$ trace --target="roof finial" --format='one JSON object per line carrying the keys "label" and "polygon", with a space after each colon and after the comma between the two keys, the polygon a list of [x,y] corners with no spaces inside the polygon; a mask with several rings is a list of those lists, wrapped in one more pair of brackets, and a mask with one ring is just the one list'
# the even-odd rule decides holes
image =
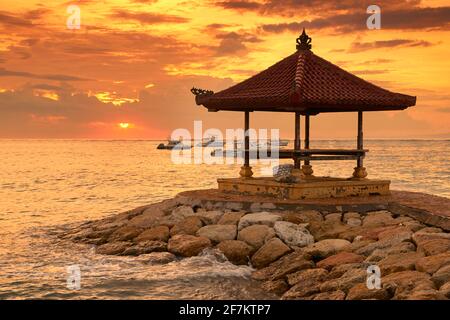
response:
{"label": "roof finial", "polygon": [[305,28],[303,28],[303,32],[302,33],[296,40],[297,45],[296,46],[297,50],[310,50],[312,46],[311,45],[311,37],[308,36],[305,31]]}
{"label": "roof finial", "polygon": [[194,86],[191,90],[191,93],[195,95],[195,96],[202,95],[210,95],[214,94],[214,92],[210,90],[205,90],[200,88],[196,88]]}

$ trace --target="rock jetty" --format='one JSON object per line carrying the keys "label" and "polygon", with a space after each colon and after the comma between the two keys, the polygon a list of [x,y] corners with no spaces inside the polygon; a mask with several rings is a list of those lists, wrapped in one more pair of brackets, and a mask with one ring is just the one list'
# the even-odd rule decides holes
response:
{"label": "rock jetty", "polygon": [[[189,257],[199,255],[205,248],[214,248],[221,251],[232,263],[239,265],[251,265],[255,270],[251,277],[261,282],[261,287],[283,299],[331,300],[380,299],[450,299],[450,231],[427,224],[407,215],[384,210],[359,211],[293,210],[280,210],[273,206],[248,210],[236,207],[208,208],[195,203],[187,203],[175,198],[142,207],[100,220],[84,223],[76,229],[63,233],[61,237],[72,241],[94,245],[98,254],[111,255],[147,255],[152,263],[167,263],[179,257]],[[370,289],[367,284],[369,266],[376,266],[381,272],[380,287]]]}

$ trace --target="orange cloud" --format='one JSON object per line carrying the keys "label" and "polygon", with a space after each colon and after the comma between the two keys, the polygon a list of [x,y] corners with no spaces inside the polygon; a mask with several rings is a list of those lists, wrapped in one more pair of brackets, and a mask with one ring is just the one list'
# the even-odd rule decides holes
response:
{"label": "orange cloud", "polygon": [[[449,8],[445,1],[421,1],[415,0],[377,1],[382,8],[382,30],[368,31],[365,25],[366,7],[372,1],[330,0],[292,1],[260,0],[187,2],[183,0],[166,1],[140,0],[107,2],[99,1],[79,1],[82,22],[80,30],[68,30],[65,25],[68,1],[28,1],[26,6],[16,1],[6,0],[4,7],[8,9],[0,12],[0,31],[2,35],[0,52],[0,137],[39,137],[166,138],[174,128],[190,128],[192,121],[202,119],[205,127],[232,128],[242,126],[242,116],[238,113],[208,113],[196,105],[189,89],[194,86],[218,91],[261,71],[295,51],[295,37],[305,25],[312,39],[313,51],[324,58],[386,89],[417,95],[417,106],[408,111],[393,115],[381,113],[367,115],[365,137],[425,137],[448,134],[450,121],[448,89],[450,85],[449,42]],[[353,137],[354,115],[320,115],[312,119],[313,138]],[[280,128],[283,137],[293,137],[292,115],[254,114],[251,123],[256,127]],[[119,123],[132,123],[133,130],[121,130]]]}

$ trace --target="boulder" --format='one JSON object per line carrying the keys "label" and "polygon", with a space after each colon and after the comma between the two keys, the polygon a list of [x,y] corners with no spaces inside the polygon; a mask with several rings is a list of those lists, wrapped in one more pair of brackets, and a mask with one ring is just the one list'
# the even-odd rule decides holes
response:
{"label": "boulder", "polygon": [[203,224],[199,217],[195,216],[190,216],[185,218],[174,226],[172,228],[170,231],[170,235],[173,236],[178,234],[195,235],[199,229],[203,226]]}
{"label": "boulder", "polygon": [[417,221],[412,218],[411,217],[402,215],[402,216],[395,217],[392,224],[398,226],[404,226],[405,223],[407,223],[415,221]]}
{"label": "boulder", "polygon": [[444,284],[448,282],[450,282],[450,265],[445,265],[447,266],[444,266],[438,270],[432,275],[431,279],[436,286],[438,288],[439,288]]}
{"label": "boulder", "polygon": [[278,259],[292,250],[278,238],[273,238],[268,241],[252,256],[251,261],[253,266],[258,269],[264,267],[268,265],[272,262]]}
{"label": "boulder", "polygon": [[[62,239],[70,239],[75,242],[84,241],[88,238],[89,238],[91,233],[95,232],[92,228],[88,227],[80,230],[71,230],[62,235],[61,236]],[[108,235],[112,233],[115,229],[113,229]],[[96,236],[94,236],[90,238],[96,238]]]}
{"label": "boulder", "polygon": [[378,234],[378,239],[381,241],[388,241],[395,242],[410,241],[412,236],[413,232],[407,228],[402,226],[401,226],[399,227],[398,227],[383,231]]}
{"label": "boulder", "polygon": [[169,228],[166,226],[158,226],[146,230],[141,233],[135,238],[134,239],[135,242],[139,242],[149,240],[155,240],[167,242],[169,238]]}
{"label": "boulder", "polygon": [[304,252],[309,254],[313,257],[318,259],[322,259],[341,251],[351,243],[347,240],[339,239],[326,239],[317,242],[308,246],[304,248]]}
{"label": "boulder", "polygon": [[283,242],[292,247],[303,247],[308,245],[314,243],[314,238],[304,226],[285,221],[277,221],[274,225],[274,230],[276,234]]}
{"label": "boulder", "polygon": [[112,242],[101,245],[96,248],[96,253],[100,254],[111,255],[117,255],[122,253],[126,249],[132,245],[132,243],[127,241],[118,241],[116,242]]}
{"label": "boulder", "polygon": [[[82,240],[91,239],[105,239],[106,242],[108,238],[109,238],[111,234],[121,227],[119,227],[117,228],[106,229],[96,230],[88,229],[89,231],[83,234],[82,232],[77,233],[76,235],[78,235],[82,234],[84,236],[81,238],[87,238]],[[74,240],[77,240],[77,237],[73,237]]]}
{"label": "boulder", "polygon": [[303,255],[298,255],[286,260],[274,271],[271,277],[272,280],[283,278],[295,272],[302,270],[309,269],[314,267],[314,262],[305,258]]}
{"label": "boulder", "polygon": [[425,273],[420,272],[416,271],[402,271],[400,272],[396,272],[382,277],[382,286],[391,285],[396,288],[395,293],[393,299],[400,300],[405,299],[410,296],[414,291],[429,290],[434,290],[434,283],[430,280],[430,276]]}
{"label": "boulder", "polygon": [[273,280],[275,281],[270,280],[263,283],[262,285],[262,289],[268,292],[273,293],[279,295],[281,295],[289,289],[289,287],[286,282],[285,280],[281,279],[277,280]]}
{"label": "boulder", "polygon": [[439,239],[434,239],[424,240],[420,241],[417,249],[421,252],[428,256],[440,254],[441,253],[450,252],[450,239],[449,239],[437,238]]}
{"label": "boulder", "polygon": [[190,235],[185,235],[179,234],[181,235],[176,235],[169,239],[168,246],[168,251],[176,255],[187,257],[195,256],[199,254],[202,250],[211,246],[211,242],[208,238],[204,237],[198,237]]}
{"label": "boulder", "polygon": [[290,300],[301,299],[312,295],[320,292],[319,287],[319,283],[315,282],[309,285],[305,285],[301,283],[295,285],[283,294],[282,299],[285,300]]}
{"label": "boulder", "polygon": [[355,249],[355,253],[367,256],[371,255],[376,249],[378,249],[382,250],[391,248],[396,245],[402,242],[404,238],[400,237],[396,237],[386,240],[382,240],[367,244],[367,245],[356,250]]}
{"label": "boulder", "polygon": [[443,253],[436,255],[424,257],[418,260],[415,265],[416,269],[416,270],[430,274],[434,274],[436,271],[445,266],[450,265],[450,252],[445,252],[447,253]]}
{"label": "boulder", "polygon": [[328,257],[323,260],[322,260],[317,263],[317,267],[322,268],[329,270],[336,266],[344,264],[356,263],[360,263],[364,260],[363,256],[348,252],[341,252],[334,255]]}
{"label": "boulder", "polygon": [[108,242],[122,241],[126,241],[131,240],[138,236],[142,231],[142,229],[137,227],[131,226],[123,226],[112,233],[108,238]]}
{"label": "boulder", "polygon": [[122,220],[115,221],[117,220],[111,221],[107,221],[101,220],[94,224],[93,226],[93,230],[100,232],[102,231],[106,232],[117,229],[123,226],[127,223],[127,220],[126,219],[122,219]]}
{"label": "boulder", "polygon": [[412,231],[412,232],[416,232],[423,228],[424,226],[423,224],[416,220],[411,220],[413,221],[410,221],[402,223],[402,225],[403,225]]}
{"label": "boulder", "polygon": [[152,209],[156,211],[156,210],[164,212],[160,206],[159,204],[153,204],[149,205],[143,206],[122,212],[118,214],[113,217],[108,217],[101,220],[111,222],[112,220],[121,221],[119,220],[123,220],[125,221],[130,220],[135,217],[142,214],[145,210],[149,209],[152,210]]}
{"label": "boulder", "polygon": [[128,221],[127,225],[140,228],[147,229],[159,224],[159,221],[163,219],[166,215],[164,211],[159,208],[152,207],[147,209],[143,212],[143,213],[132,218]]}
{"label": "boulder", "polygon": [[381,210],[383,211],[368,212],[366,216],[363,221],[363,226],[366,227],[376,227],[388,225],[392,223],[394,219],[393,219],[392,215],[389,211]]}
{"label": "boulder", "polygon": [[252,252],[253,248],[252,248],[246,243],[242,241],[238,240],[226,240],[219,243],[217,247],[220,251],[222,251],[229,261],[235,264],[240,265],[247,265],[249,261],[249,257]]}
{"label": "boulder", "polygon": [[232,225],[208,225],[199,229],[196,234],[199,236],[208,238],[214,243],[218,243],[227,240],[235,240],[237,233],[236,226]]}
{"label": "boulder", "polygon": [[444,296],[449,299],[450,299],[450,282],[448,282],[444,284],[440,287],[439,292]]}
{"label": "boulder", "polygon": [[400,287],[404,287],[413,284],[420,283],[425,281],[430,283],[430,276],[425,273],[417,271],[403,271],[399,272],[393,273],[382,277],[382,283],[388,284],[392,284]]}
{"label": "boulder", "polygon": [[154,240],[145,240],[147,241],[142,241],[135,245],[129,247],[124,250],[121,254],[122,255],[131,255],[135,256],[143,254],[146,254],[154,252],[162,252],[167,250],[167,243],[162,241]]}
{"label": "boulder", "polygon": [[215,224],[219,223],[218,222],[224,214],[224,212],[220,211],[207,211],[203,212],[198,212],[197,211],[196,216],[200,218],[205,225]]}
{"label": "boulder", "polygon": [[329,273],[328,278],[329,280],[339,278],[348,271],[351,270],[357,269],[362,270],[367,270],[368,265],[370,264],[364,263],[348,263],[346,264],[338,265],[332,268],[332,269]]}
{"label": "boulder", "polygon": [[418,231],[412,235],[412,239],[418,246],[425,241],[433,240],[437,239],[442,240],[446,239],[450,239],[450,233],[449,233],[425,232]]}
{"label": "boulder", "polygon": [[[300,214],[304,221],[298,222],[301,223],[309,223],[313,221],[320,222],[321,222],[324,220],[322,215],[319,211],[315,210],[303,210],[297,212]],[[295,221],[291,221],[289,222],[293,222]]]}
{"label": "boulder", "polygon": [[391,254],[379,261],[378,265],[381,271],[381,274],[386,275],[391,273],[409,270],[415,270],[415,265],[418,260],[423,257],[423,254],[415,252],[406,252],[408,253]]}
{"label": "boulder", "polygon": [[397,226],[393,226],[391,225],[389,226],[376,227],[370,228],[372,227],[366,228],[362,228],[360,233],[361,239],[361,240],[365,240],[369,239],[374,240],[379,240],[379,234],[384,232],[387,231],[397,228]]}
{"label": "boulder", "polygon": [[321,282],[325,280],[327,278],[328,272],[326,269],[320,268],[315,268],[313,269],[309,269],[301,270],[291,274],[287,275],[287,281],[289,285],[293,286],[297,284],[301,284],[306,285],[304,284],[312,285],[316,283],[317,282]]}
{"label": "boulder", "polygon": [[447,299],[444,294],[437,290],[432,288],[427,288],[429,289],[419,290],[414,290],[409,294],[404,297],[405,299],[410,300],[447,300]]}
{"label": "boulder", "polygon": [[240,219],[244,216],[245,213],[243,212],[227,212],[223,214],[217,223],[217,224],[224,225],[236,225],[238,224]]}
{"label": "boulder", "polygon": [[351,288],[360,283],[365,283],[367,276],[366,269],[358,269],[350,269],[343,274],[340,278],[330,280],[323,282],[320,286],[320,292],[331,291],[341,290],[347,292]]}
{"label": "boulder", "polygon": [[349,219],[357,219],[361,221],[361,215],[357,212],[347,212],[343,214],[343,218],[342,219],[344,223],[347,223]]}
{"label": "boulder", "polygon": [[343,251],[350,252],[354,252],[359,249],[364,247],[371,243],[373,243],[376,241],[374,240],[369,240],[371,239],[363,240],[359,240],[359,238],[355,238],[352,243],[343,248]]}
{"label": "boulder", "polygon": [[[308,216],[306,216],[300,212],[286,211],[287,212],[283,212],[282,217],[284,222],[285,221],[290,222],[295,224],[299,224],[308,223],[310,220]],[[321,214],[319,213],[321,212],[317,212],[318,216],[320,216],[320,219],[323,219]]]}
{"label": "boulder", "polygon": [[344,292],[340,290],[336,290],[336,291],[325,292],[319,293],[314,296],[313,300],[344,300],[346,296],[345,292]]}
{"label": "boulder", "polygon": [[307,227],[311,233],[317,241],[325,239],[329,239],[338,238],[340,234],[348,231],[352,228],[347,225],[340,222],[336,222],[328,220],[328,221],[321,222],[315,221],[311,221]]}
{"label": "boulder", "polygon": [[442,233],[443,230],[441,228],[435,227],[424,227],[422,228],[416,232],[416,234],[431,233]]}
{"label": "boulder", "polygon": [[390,255],[394,255],[404,253],[410,252],[414,252],[416,251],[416,247],[413,243],[409,242],[401,242],[390,247],[383,249],[376,249],[366,258],[365,262],[372,263],[376,263]]}
{"label": "boulder", "polygon": [[342,213],[330,213],[325,216],[325,221],[335,222],[336,223],[340,223],[342,219]]}
{"label": "boulder", "polygon": [[244,241],[251,246],[256,250],[260,248],[265,243],[272,238],[275,237],[275,231],[271,228],[265,225],[251,225],[239,231],[237,239]]}
{"label": "boulder", "polygon": [[172,210],[171,215],[174,219],[181,220],[182,220],[187,217],[195,215],[195,213],[191,206],[188,206],[184,205],[175,208]]}
{"label": "boulder", "polygon": [[256,225],[254,224],[262,225],[266,225],[272,227],[276,221],[278,221],[282,220],[281,216],[267,212],[258,212],[260,213],[255,213],[244,215],[239,221],[238,226],[238,230],[241,230],[251,225]]}
{"label": "boulder", "polygon": [[[98,246],[104,244],[108,242],[108,239],[103,237],[102,238],[88,239],[77,240],[83,242],[87,244],[97,245]],[[76,242],[78,241],[73,240]]]}
{"label": "boulder", "polygon": [[308,258],[301,250],[297,250],[286,255],[277,260],[266,267],[255,271],[252,274],[252,278],[256,280],[272,280],[277,279],[286,275],[286,274],[294,272],[299,270],[292,270],[303,265],[304,260],[307,260]]}
{"label": "boulder", "polygon": [[348,241],[353,242],[355,238],[359,236],[361,232],[362,228],[361,226],[357,225],[353,226],[349,224],[344,225],[347,229],[340,233],[338,233],[337,238],[348,240]]}
{"label": "boulder", "polygon": [[436,296],[441,294],[437,291],[434,287],[433,283],[429,280],[427,281],[422,281],[414,283],[409,283],[405,286],[397,286],[396,288],[394,297],[391,299],[396,300],[436,300]]}
{"label": "boulder", "polygon": [[384,286],[379,289],[368,289],[366,283],[361,283],[352,287],[349,291],[347,295],[346,300],[365,300],[369,299],[384,300],[389,300],[393,295],[395,289],[391,286]]}
{"label": "boulder", "polygon": [[352,227],[361,226],[362,223],[361,219],[357,218],[348,218],[346,222],[347,224],[348,225]]}

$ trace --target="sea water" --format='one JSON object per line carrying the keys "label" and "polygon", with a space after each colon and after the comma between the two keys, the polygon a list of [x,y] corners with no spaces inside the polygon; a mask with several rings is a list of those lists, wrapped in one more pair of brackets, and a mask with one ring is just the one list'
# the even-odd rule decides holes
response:
{"label": "sea water", "polygon": [[[84,221],[98,219],[143,205],[172,197],[181,191],[216,187],[216,177],[237,177],[240,164],[224,165],[190,164],[174,165],[169,151],[155,149],[161,141],[100,141],[78,140],[0,140],[2,159],[0,167],[0,299],[22,299],[26,298],[59,299],[231,299],[273,298],[261,290],[250,278],[252,269],[247,266],[234,266],[212,249],[201,256],[178,260],[164,265],[150,265],[144,258],[96,255],[93,246],[62,241],[56,235],[62,231],[73,228]],[[392,179],[391,189],[417,191],[450,197],[450,140],[367,140],[364,147],[370,149],[364,164],[371,178]],[[312,162],[315,174],[342,177],[351,176],[355,161]],[[311,141],[311,148],[354,148],[355,141]],[[69,266],[77,266],[80,270],[80,289],[68,289],[67,282]],[[260,171],[257,164],[253,169],[257,175]]]}

